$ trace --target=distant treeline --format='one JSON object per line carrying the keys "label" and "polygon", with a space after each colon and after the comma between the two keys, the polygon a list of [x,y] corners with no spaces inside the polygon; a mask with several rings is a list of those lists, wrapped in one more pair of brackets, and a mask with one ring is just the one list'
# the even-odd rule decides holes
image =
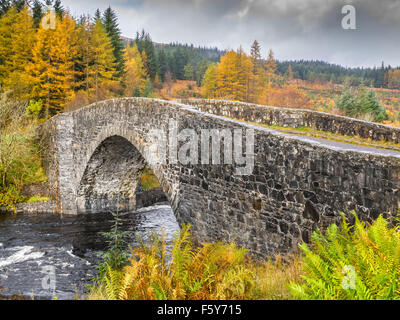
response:
{"label": "distant treeline", "polygon": [[[383,62],[380,68],[347,68],[336,64],[332,64],[322,61],[316,61],[296,60],[294,61],[278,61],[278,73],[283,75],[287,72],[289,65],[291,66],[294,78],[309,81],[332,82],[338,84],[344,83],[348,81],[349,85],[358,86],[362,83],[366,85],[378,88],[397,88],[397,75],[400,68],[393,68],[390,66],[385,66]],[[390,76],[394,74],[394,78]]]}

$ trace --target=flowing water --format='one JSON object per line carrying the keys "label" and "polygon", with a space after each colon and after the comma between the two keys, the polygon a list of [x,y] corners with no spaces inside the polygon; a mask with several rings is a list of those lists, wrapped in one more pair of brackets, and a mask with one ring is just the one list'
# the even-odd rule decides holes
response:
{"label": "flowing water", "polygon": [[[72,299],[78,296],[82,297],[85,293],[90,280],[95,274],[94,265],[101,261],[98,252],[106,249],[105,237],[100,233],[110,231],[114,219],[110,213],[103,214],[92,214],[73,216],[61,216],[54,214],[32,214],[0,215],[0,298],[8,298],[14,295],[28,299],[50,299],[56,297],[60,299]],[[154,229],[159,233],[164,230],[168,242],[171,242],[179,227],[170,206],[164,204],[160,204],[123,215],[123,231],[130,231],[129,243],[133,248],[138,244],[137,235],[141,236],[145,241]]]}

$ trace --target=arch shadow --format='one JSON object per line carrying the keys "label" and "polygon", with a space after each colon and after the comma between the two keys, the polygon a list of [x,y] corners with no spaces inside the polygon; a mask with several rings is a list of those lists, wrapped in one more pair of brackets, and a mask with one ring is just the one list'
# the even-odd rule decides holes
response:
{"label": "arch shadow", "polygon": [[[77,189],[77,209],[78,213],[87,213],[114,212],[117,210],[121,212],[132,211],[136,210],[136,191],[140,183],[140,177],[142,172],[146,166],[146,160],[137,148],[127,139],[118,135],[114,135],[107,138],[100,143],[93,153],[88,162]],[[156,176],[159,182],[161,177]]]}

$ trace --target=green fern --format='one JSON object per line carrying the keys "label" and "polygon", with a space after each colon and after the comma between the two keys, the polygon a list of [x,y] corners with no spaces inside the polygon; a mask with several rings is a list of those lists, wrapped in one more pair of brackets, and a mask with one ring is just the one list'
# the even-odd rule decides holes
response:
{"label": "green fern", "polygon": [[291,294],[298,299],[339,299],[362,300],[379,299],[400,299],[400,234],[397,227],[390,227],[387,221],[381,216],[371,225],[367,225],[359,220],[353,211],[355,221],[351,227],[343,215],[343,222],[341,228],[334,225],[329,226],[324,235],[319,229],[312,234],[312,249],[303,243],[299,246],[304,253],[304,284],[291,283]]}

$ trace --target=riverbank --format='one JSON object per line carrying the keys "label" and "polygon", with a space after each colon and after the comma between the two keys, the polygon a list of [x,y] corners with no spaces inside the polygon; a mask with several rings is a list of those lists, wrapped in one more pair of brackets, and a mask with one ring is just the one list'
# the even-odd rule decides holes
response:
{"label": "riverbank", "polygon": [[[57,213],[57,206],[55,200],[48,201],[43,201],[19,203],[15,205],[15,213],[12,209],[8,209],[4,207],[0,207],[0,214],[26,213],[47,213],[45,214]],[[136,193],[136,197],[137,209],[145,207],[151,206],[157,203],[163,203],[168,201],[164,193],[161,188],[155,188],[153,189],[145,190],[141,190]]]}
{"label": "riverbank", "polygon": [[15,205],[15,213],[12,209],[8,209],[4,207],[0,208],[0,214],[4,214],[23,213],[45,213],[47,214],[56,213],[56,201],[52,200],[50,201],[41,201],[29,203],[19,203]]}

